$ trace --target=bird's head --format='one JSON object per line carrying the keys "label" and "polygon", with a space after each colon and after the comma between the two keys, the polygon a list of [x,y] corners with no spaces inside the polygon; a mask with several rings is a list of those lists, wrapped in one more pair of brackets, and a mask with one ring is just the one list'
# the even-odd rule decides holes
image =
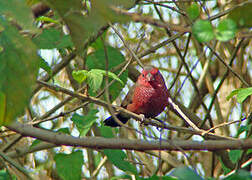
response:
{"label": "bird's head", "polygon": [[152,66],[145,66],[139,78],[140,83],[143,84],[149,84],[154,85],[163,84],[164,82],[164,80],[161,74],[158,69]]}

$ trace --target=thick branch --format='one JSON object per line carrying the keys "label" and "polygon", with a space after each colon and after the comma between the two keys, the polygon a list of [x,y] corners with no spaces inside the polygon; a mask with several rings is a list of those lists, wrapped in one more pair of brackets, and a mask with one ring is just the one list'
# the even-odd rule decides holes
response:
{"label": "thick branch", "polygon": [[199,141],[180,140],[168,141],[163,141],[161,145],[159,141],[151,141],[133,140],[117,138],[90,137],[84,137],[80,138],[71,136],[66,134],[52,132],[27,125],[16,122],[10,125],[6,126],[7,128],[23,135],[23,136],[27,136],[36,138],[45,141],[58,145],[64,145],[71,146],[88,148],[97,149],[122,149],[143,151],[146,150],[173,150],[180,151],[181,149],[186,150],[206,150],[213,151],[227,149],[245,149],[252,148],[252,139],[240,140],[213,140],[203,141],[199,142]]}

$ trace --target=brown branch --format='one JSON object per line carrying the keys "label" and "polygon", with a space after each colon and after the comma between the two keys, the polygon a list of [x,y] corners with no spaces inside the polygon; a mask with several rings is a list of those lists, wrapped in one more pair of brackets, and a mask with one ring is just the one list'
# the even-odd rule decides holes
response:
{"label": "brown branch", "polygon": [[139,15],[141,14],[135,13],[129,13],[128,11],[115,7],[111,7],[111,9],[120,14],[122,14],[131,17],[132,20],[136,22],[140,22],[152,25],[163,28],[170,29],[170,30],[184,33],[187,32],[191,32],[191,30],[190,28],[177,25],[168,23],[169,22],[163,22],[159,20],[151,18],[153,17],[149,17],[151,16],[146,17]]}
{"label": "brown branch", "polygon": [[221,140],[195,141],[176,140],[172,141],[163,141],[161,145],[158,141],[151,141],[133,140],[117,138],[90,137],[84,137],[80,138],[71,136],[66,134],[52,132],[47,130],[40,129],[29,125],[21,124],[17,122],[12,124],[7,126],[7,128],[23,135],[23,136],[27,136],[36,138],[45,141],[58,145],[64,145],[78,147],[97,149],[122,149],[143,151],[146,150],[173,150],[177,151],[182,149],[185,150],[206,150],[213,151],[227,149],[245,149],[252,148],[252,139],[240,140]]}

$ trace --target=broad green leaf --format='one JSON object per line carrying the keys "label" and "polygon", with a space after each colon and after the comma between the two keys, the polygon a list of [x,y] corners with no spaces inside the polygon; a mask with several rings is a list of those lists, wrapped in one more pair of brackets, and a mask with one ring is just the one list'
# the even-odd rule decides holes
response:
{"label": "broad green leaf", "polygon": [[95,92],[100,88],[103,81],[103,75],[101,73],[94,71],[89,71],[88,74],[87,82],[91,90],[91,91]]}
{"label": "broad green leaf", "polygon": [[0,180],[12,180],[16,178],[14,177],[12,177],[9,172],[8,170],[2,169],[0,171]]}
{"label": "broad green leaf", "polygon": [[208,42],[214,38],[214,33],[213,28],[210,22],[211,21],[203,20],[199,20],[197,21],[193,24],[192,31],[194,35],[199,42]]}
{"label": "broad green leaf", "polygon": [[179,167],[175,169],[172,173],[172,175],[173,175],[179,179],[180,180],[187,180],[191,179],[196,180],[203,180],[203,178],[199,176],[196,172],[191,169],[187,167]]}
{"label": "broad green leaf", "polygon": [[108,75],[108,77],[109,77],[116,80],[122,84],[123,85],[125,84],[118,78],[116,74],[113,73],[108,71],[107,73],[105,70],[97,69],[93,69],[89,72],[99,73],[104,75],[104,76]]}
{"label": "broad green leaf", "polygon": [[28,105],[33,86],[35,82],[38,71],[39,65],[39,58],[37,54],[37,49],[35,45],[29,39],[24,37],[17,31],[15,27],[11,26],[7,21],[0,16],[0,26],[4,27],[0,35],[0,47],[3,48],[0,54],[0,92],[4,94],[6,99],[6,106],[4,123],[7,124],[15,120],[16,117],[21,115],[24,111],[25,106]]}
{"label": "broad green leaf", "polygon": [[230,160],[234,163],[236,163],[240,158],[242,154],[242,150],[230,150],[229,153]]}
{"label": "broad green leaf", "polygon": [[[104,49],[102,48],[103,49],[99,49],[92,54],[87,57],[87,61],[86,64],[88,68],[89,69],[98,69],[105,70],[106,64],[105,56],[104,53]],[[108,67],[109,72],[113,72],[113,73],[118,74],[121,69],[114,72],[115,71],[112,71],[112,68],[114,68],[125,61],[124,58],[120,52],[120,51],[110,46],[107,46],[108,60],[109,60]],[[115,99],[120,93],[124,85],[118,82],[114,82],[110,87],[109,90],[111,97],[111,101],[115,100]],[[128,75],[127,76],[128,72],[127,70],[118,78],[125,84],[126,84]],[[96,94],[90,91],[89,93],[93,96],[97,95]],[[105,82],[103,82],[102,87],[103,89],[105,86]]]}
{"label": "broad green leaf", "polygon": [[30,8],[26,5],[26,1],[24,0],[0,0],[0,14],[3,14],[7,16],[7,18],[15,19],[19,25],[20,25],[25,29],[31,29],[35,30],[35,28],[33,25],[33,15]]}
{"label": "broad green leaf", "polygon": [[127,155],[121,150],[114,150],[110,149],[106,149],[105,148],[104,153],[108,158],[108,160],[118,168],[124,171],[128,171],[134,174],[138,174],[137,173],[136,167],[132,165],[132,164],[125,160],[127,157]]}
{"label": "broad green leaf", "polygon": [[188,15],[191,20],[194,20],[199,17],[200,13],[200,8],[198,4],[194,3],[190,5],[187,9],[187,11]]}
{"label": "broad green leaf", "polygon": [[235,95],[237,95],[237,101],[238,103],[242,103],[246,98],[252,94],[252,87],[248,88],[242,88],[234,90],[228,95],[226,99],[228,100]]}
{"label": "broad green leaf", "polygon": [[252,87],[248,88],[244,88],[240,89],[240,90],[237,95],[237,99],[238,103],[242,103],[246,98],[252,94]]}
{"label": "broad green leaf", "polygon": [[[89,72],[85,70],[73,71],[72,73],[73,77],[77,82],[82,83],[84,81],[86,81],[87,84],[89,84],[90,88],[93,92],[95,92],[100,88],[103,81],[103,76],[107,74],[105,70],[95,69],[93,69],[89,71]],[[122,84],[123,86],[123,83],[114,73],[108,72],[108,77],[110,77],[116,80]]]}
{"label": "broad green leaf", "polygon": [[72,75],[75,80],[79,83],[81,83],[87,79],[88,75],[88,71],[86,70],[80,70],[76,71],[72,71]]}
{"label": "broad green leaf", "polygon": [[6,97],[4,93],[0,91],[0,124],[3,124],[4,122],[5,117],[6,105]]}
{"label": "broad green leaf", "polygon": [[103,26],[105,23],[100,21],[94,17],[84,15],[81,6],[82,8],[82,1],[80,0],[63,1],[61,0],[46,0],[46,1],[50,6],[53,10],[54,9],[66,24],[69,29],[72,41],[78,52],[81,52],[81,50],[85,41],[91,34],[97,32],[99,28]]}
{"label": "broad green leaf", "polygon": [[42,58],[40,58],[40,62],[39,67],[46,71],[51,77],[52,75],[52,70],[48,63]]}
{"label": "broad green leaf", "polygon": [[[113,164],[118,168],[124,171],[128,171],[134,174],[137,174],[137,170],[136,170],[135,166],[134,166],[124,159],[128,158],[127,157],[127,156],[122,150],[118,150],[106,149],[105,151],[104,149],[104,154],[108,157],[109,161]],[[101,126],[100,129],[101,135],[106,138],[113,138],[114,136],[111,128],[106,126]]]}
{"label": "broad green leaf", "polygon": [[103,0],[97,0],[91,1],[91,10],[88,15],[83,13],[82,4],[82,0],[61,1],[63,0],[45,0],[50,6],[52,8],[56,11],[66,24],[68,26],[72,40],[79,54],[83,48],[83,44],[88,38],[91,34],[95,33],[103,26],[108,22],[119,21],[124,21],[129,19],[129,17],[123,15],[117,14],[110,9],[111,5],[128,8],[135,4],[135,0],[122,0],[118,1],[110,0],[105,1]]}
{"label": "broad green leaf", "polygon": [[237,30],[236,24],[233,20],[229,19],[225,19],[221,21],[217,27],[216,32],[216,38],[221,41],[226,41],[230,40],[234,38]]}
{"label": "broad green leaf", "polygon": [[59,31],[55,29],[44,29],[43,32],[34,38],[32,39],[34,43],[39,47],[37,48],[44,49],[48,49],[61,48],[72,47],[73,45],[71,41],[71,39],[69,35],[66,35]]}
{"label": "broad green leaf", "polygon": [[75,151],[77,152],[73,152],[70,154],[59,153],[54,156],[54,159],[56,163],[56,168],[57,172],[61,179],[66,180],[80,180],[81,178],[83,162],[84,161],[82,151]]}
{"label": "broad green leaf", "polygon": [[[103,49],[104,45],[103,47],[103,42],[100,37],[98,38],[97,38],[95,42],[93,42],[90,46],[94,48],[96,50]],[[104,40],[105,39],[106,39],[106,32],[102,34]]]}
{"label": "broad green leaf", "polygon": [[101,135],[106,138],[114,138],[114,136],[111,128],[107,126],[101,126],[100,129]]}
{"label": "broad green leaf", "polygon": [[99,111],[95,109],[91,109],[88,113],[87,115],[83,115],[83,116],[76,113],[73,115],[71,119],[76,126],[80,134],[80,136],[85,136],[92,126],[96,121],[98,117],[97,118],[96,113]]}
{"label": "broad green leaf", "polygon": [[239,170],[237,171],[239,172],[235,172],[237,173],[231,175],[224,179],[222,180],[251,180],[251,173],[248,171],[246,171],[241,169]]}
{"label": "broad green leaf", "polygon": [[252,10],[251,12],[252,7],[252,3],[248,1],[248,3],[246,3],[242,6],[239,6],[233,10],[229,13],[228,18],[232,19],[238,26],[238,27],[251,28],[252,26],[252,18],[251,20],[252,14]]}

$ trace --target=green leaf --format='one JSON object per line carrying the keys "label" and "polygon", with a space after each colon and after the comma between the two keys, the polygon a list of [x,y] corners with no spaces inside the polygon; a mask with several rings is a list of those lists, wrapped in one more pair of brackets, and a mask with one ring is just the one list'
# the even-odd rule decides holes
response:
{"label": "green leaf", "polygon": [[233,96],[237,95],[239,91],[239,89],[235,89],[237,90],[233,90],[226,98],[226,100],[230,100]]}
{"label": "green leaf", "polygon": [[93,69],[89,72],[93,72],[103,74],[104,76],[108,75],[108,77],[109,77],[116,80],[122,84],[123,85],[124,85],[123,81],[119,79],[117,75],[113,73],[108,71],[107,73],[105,70],[97,69]]}
{"label": "green leaf", "polygon": [[0,3],[0,14],[3,14],[7,16],[7,18],[14,19],[16,20],[19,25],[20,25],[25,29],[31,29],[35,30],[35,26],[33,26],[33,15],[31,11],[31,8],[26,5],[26,1],[24,0],[1,0]]}
{"label": "green leaf", "polygon": [[52,70],[48,63],[47,64],[47,60],[46,62],[43,58],[40,58],[40,62],[39,67],[46,71],[49,75],[50,76],[52,76]]}
{"label": "green leaf", "polygon": [[5,117],[6,105],[6,97],[4,93],[0,91],[0,124],[3,124],[4,122]]}
{"label": "green leaf", "polygon": [[[72,73],[73,77],[77,82],[82,83],[84,81],[89,84],[90,88],[93,92],[95,92],[101,87],[103,80],[103,76],[107,74],[105,70],[97,69],[93,69],[89,71],[84,70],[74,71]],[[108,72],[108,77],[110,77],[118,81],[119,82],[123,85],[123,83],[114,73],[110,72]]]}
{"label": "green leaf", "polygon": [[[96,50],[103,49],[104,45],[103,47],[103,40],[102,42],[101,37],[97,38],[95,42],[93,42],[90,46]],[[102,35],[103,39],[106,39],[106,35],[105,34],[107,33],[103,33]]]}
{"label": "green leaf", "polygon": [[61,128],[57,130],[58,133],[62,133],[70,135],[71,134],[69,128]]}
{"label": "green leaf", "polygon": [[100,129],[101,135],[106,138],[114,138],[115,136],[114,137],[113,132],[111,128],[107,126],[101,126]]}
{"label": "green leaf", "polygon": [[248,155],[252,153],[252,148],[248,149],[246,154]]}
{"label": "green leaf", "polygon": [[35,139],[32,143],[29,148],[31,149],[32,148],[41,143],[42,141],[38,139]]}
{"label": "green leaf", "polygon": [[248,1],[248,2],[243,5],[244,6],[239,6],[233,10],[229,13],[228,18],[232,19],[239,27],[249,28],[252,27],[252,18],[251,20],[252,13],[251,8],[252,10],[252,3]]}
{"label": "green leaf", "polygon": [[82,151],[75,151],[77,152],[73,152],[70,154],[59,153],[54,156],[54,159],[56,163],[56,169],[59,176],[64,180],[80,180],[81,178],[83,162],[83,156]]}
{"label": "green leaf", "polygon": [[250,172],[246,171],[241,169],[242,170],[238,170],[238,172],[237,172],[234,174],[233,174],[230,176],[222,180],[251,180],[251,176]]}
{"label": "green leaf", "polygon": [[245,125],[247,126],[241,125],[239,128],[237,133],[237,137],[242,133],[245,131],[249,131],[251,126],[252,125]]}
{"label": "green leaf", "polygon": [[232,170],[225,166],[225,164],[223,163],[221,159],[219,159],[223,170],[225,175],[226,174],[227,174],[232,171]]}
{"label": "green leaf", "polygon": [[8,170],[6,170],[2,169],[1,171],[0,169],[0,180],[12,180],[17,178],[13,177],[10,175]]}
{"label": "green leaf", "polygon": [[98,117],[97,118],[96,113],[99,111],[95,109],[91,109],[88,113],[87,115],[83,116],[76,113],[74,114],[73,115],[71,119],[76,126],[80,134],[80,136],[85,136],[92,126],[96,121]]}
{"label": "green leaf", "polygon": [[187,11],[188,15],[191,20],[194,20],[199,17],[200,13],[200,8],[198,4],[194,3],[190,5],[187,9]]}
{"label": "green leaf", "polygon": [[88,75],[88,71],[86,70],[80,70],[76,71],[72,71],[72,75],[75,80],[79,83],[81,83],[87,79]]}
{"label": "green leaf", "polygon": [[216,38],[221,41],[227,41],[234,38],[237,30],[236,24],[233,20],[229,19],[225,19],[221,21],[218,26],[216,30]]}
{"label": "green leaf", "polygon": [[62,34],[64,33],[59,31],[59,30],[54,29],[50,28],[52,29],[47,29],[43,30],[43,32],[39,35],[32,39],[34,43],[39,47],[37,48],[44,49],[48,49],[61,48],[72,47],[73,45],[70,36],[68,35]]}
{"label": "green leaf", "polygon": [[96,168],[100,163],[103,158],[103,157],[100,152],[96,152],[98,153],[94,156],[94,162]]}
{"label": "green leaf", "polygon": [[[136,170],[135,166],[134,166],[124,159],[128,158],[127,157],[127,155],[121,150],[116,150],[106,149],[105,151],[104,149],[104,154],[108,157],[109,161],[113,164],[118,168],[124,171],[128,171],[134,174],[137,174],[137,170]],[[101,126],[100,129],[101,135],[106,138],[113,138],[114,136],[111,128],[106,126]]]}
{"label": "green leaf", "polygon": [[108,160],[118,168],[124,171],[128,171],[134,174],[138,174],[137,173],[136,167],[131,164],[128,161],[124,160],[128,157],[127,156],[122,150],[114,150],[110,149],[106,149],[105,148],[104,153],[108,158]]}
{"label": "green leaf", "polygon": [[230,150],[229,153],[230,160],[234,163],[236,163],[240,158],[242,154],[242,150]]}
{"label": "green leaf", "polygon": [[246,98],[252,94],[252,87],[248,88],[244,88],[240,89],[240,90],[237,95],[237,99],[238,103],[242,103]]}
{"label": "green leaf", "polygon": [[237,101],[238,103],[242,103],[246,98],[252,94],[252,87],[248,88],[242,88],[234,90],[228,95],[226,99],[228,100],[235,95],[237,95]]}
{"label": "green leaf", "polygon": [[94,71],[89,71],[88,73],[87,82],[90,88],[93,92],[95,92],[100,88],[103,81],[103,75],[101,73]]}
{"label": "green leaf", "polygon": [[199,20],[194,23],[192,28],[192,32],[196,38],[199,42],[208,42],[214,38],[214,32],[211,24],[210,21],[204,20]]}
{"label": "green leaf", "polygon": [[37,54],[37,49],[35,45],[29,39],[24,37],[18,32],[16,28],[10,25],[5,19],[0,16],[0,25],[4,28],[0,34],[0,45],[3,49],[0,53],[0,91],[5,95],[6,101],[6,106],[4,123],[7,124],[15,120],[16,117],[21,115],[24,111],[25,106],[27,106],[29,102],[32,89],[35,84],[39,66],[39,58]]}
{"label": "green leaf", "polygon": [[[104,49],[102,48],[103,49],[99,49],[92,54],[87,57],[87,61],[86,66],[87,64],[88,69],[98,69],[105,70],[106,64],[105,56],[104,53]],[[109,63],[108,64],[108,70],[111,72],[115,72],[113,73],[118,74],[120,70],[114,71],[112,71],[112,68],[117,67],[117,66],[125,61],[124,57],[120,52],[120,51],[112,47],[107,45],[107,50]],[[124,85],[118,82],[114,82],[109,88],[109,92],[111,96],[111,101],[115,100],[120,93]],[[118,78],[125,84],[126,84],[128,75],[128,71],[127,70]],[[89,90],[89,94],[93,96],[94,96],[97,94]],[[104,88],[105,86],[105,82],[103,82],[101,87]]]}
{"label": "green leaf", "polygon": [[196,172],[191,169],[187,167],[178,167],[177,169],[176,167],[172,174],[173,175],[179,179],[180,180],[187,180],[191,179],[196,180],[203,180],[203,178],[199,176]]}

